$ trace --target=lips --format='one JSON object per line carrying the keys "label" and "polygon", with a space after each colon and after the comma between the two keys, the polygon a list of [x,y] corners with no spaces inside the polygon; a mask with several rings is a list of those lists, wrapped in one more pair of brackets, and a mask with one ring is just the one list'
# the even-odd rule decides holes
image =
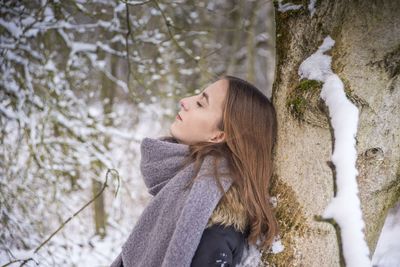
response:
{"label": "lips", "polygon": [[177,119],[183,121],[180,115],[179,116],[179,112],[176,117]]}

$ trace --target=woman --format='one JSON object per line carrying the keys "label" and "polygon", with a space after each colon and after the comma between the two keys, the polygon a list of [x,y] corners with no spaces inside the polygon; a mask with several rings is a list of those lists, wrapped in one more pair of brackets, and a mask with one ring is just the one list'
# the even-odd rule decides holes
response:
{"label": "woman", "polygon": [[119,255],[112,263],[111,267],[122,266],[234,266],[241,261],[245,243],[256,244],[261,249],[268,249],[279,231],[273,211],[269,203],[269,183],[272,172],[272,152],[276,137],[277,124],[275,110],[272,104],[256,87],[241,79],[226,75],[205,88],[200,94],[185,98],[180,101],[182,108],[170,128],[170,136],[156,138],[144,138],[141,144],[141,161],[140,166],[143,177],[150,194],[154,196],[140,217]]}

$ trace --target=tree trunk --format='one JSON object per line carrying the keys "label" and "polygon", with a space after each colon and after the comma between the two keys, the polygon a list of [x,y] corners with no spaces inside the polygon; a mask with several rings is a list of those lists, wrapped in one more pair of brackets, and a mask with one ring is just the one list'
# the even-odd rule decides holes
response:
{"label": "tree trunk", "polygon": [[[103,113],[105,117],[104,126],[113,126],[113,121],[109,117],[113,110],[113,106],[115,94],[115,84],[104,74],[102,74],[101,79],[101,90],[100,99],[103,105]],[[106,230],[107,214],[105,210],[105,203],[104,194],[101,194],[94,202],[94,217],[96,233],[98,235],[102,238],[104,238],[106,234]],[[92,192],[94,197],[102,189],[103,183],[96,179],[92,179]],[[110,65],[110,71],[112,75],[116,76],[117,63],[115,57],[108,57]],[[93,168],[95,168],[98,175],[101,175],[101,170],[103,170],[103,167],[100,161],[95,161],[93,164]],[[104,144],[107,150],[110,142],[110,136],[104,136]]]}
{"label": "tree trunk", "polygon": [[334,140],[333,131],[330,125],[326,106],[320,97],[321,87],[320,83],[313,81],[299,82],[298,70],[300,63],[316,51],[326,36],[330,35],[335,42],[334,46],[327,54],[332,56],[332,69],[344,83],[347,96],[359,109],[358,131],[356,138],[358,181],[359,196],[365,224],[365,237],[372,256],[388,210],[399,199],[400,193],[400,44],[400,1],[387,0],[383,1],[329,1],[325,0],[316,2],[316,11],[312,18],[308,9],[308,1],[294,1],[294,4],[304,4],[300,9],[283,12],[278,11],[279,2],[275,2],[276,22],[276,73],[272,96],[272,100],[276,109],[278,118],[278,139],[275,151],[275,171],[271,194],[277,197],[277,213],[284,251],[276,254],[263,254],[263,261],[275,266],[343,266],[345,263],[341,256],[340,243],[340,229],[334,227],[335,223],[317,219],[335,194],[335,171],[330,162]]}

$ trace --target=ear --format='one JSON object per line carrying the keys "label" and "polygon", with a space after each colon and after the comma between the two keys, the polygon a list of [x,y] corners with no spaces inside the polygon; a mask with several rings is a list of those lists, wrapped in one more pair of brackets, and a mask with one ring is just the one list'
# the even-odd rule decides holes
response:
{"label": "ear", "polygon": [[218,143],[222,142],[224,141],[226,136],[224,132],[225,131],[222,131],[218,130],[209,140],[209,142]]}

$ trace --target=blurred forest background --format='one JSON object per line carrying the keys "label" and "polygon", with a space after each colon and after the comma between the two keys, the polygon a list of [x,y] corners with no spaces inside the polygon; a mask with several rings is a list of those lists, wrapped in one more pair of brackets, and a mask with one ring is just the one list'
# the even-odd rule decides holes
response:
{"label": "blurred forest background", "polygon": [[[153,0],[149,1],[95,0],[10,1],[2,0],[0,11],[0,124],[1,128],[0,173],[0,264],[19,259],[34,258],[26,265],[55,266],[108,266],[118,253],[150,196],[144,186],[138,169],[140,141],[143,137],[165,135],[178,110],[178,99],[196,93],[222,74],[236,75],[251,81],[270,98],[275,66],[274,51],[274,17],[272,1],[259,0],[173,1]],[[59,232],[40,248],[40,246],[54,231],[95,196],[96,200],[61,228]],[[107,170],[114,168],[103,193]]]}

